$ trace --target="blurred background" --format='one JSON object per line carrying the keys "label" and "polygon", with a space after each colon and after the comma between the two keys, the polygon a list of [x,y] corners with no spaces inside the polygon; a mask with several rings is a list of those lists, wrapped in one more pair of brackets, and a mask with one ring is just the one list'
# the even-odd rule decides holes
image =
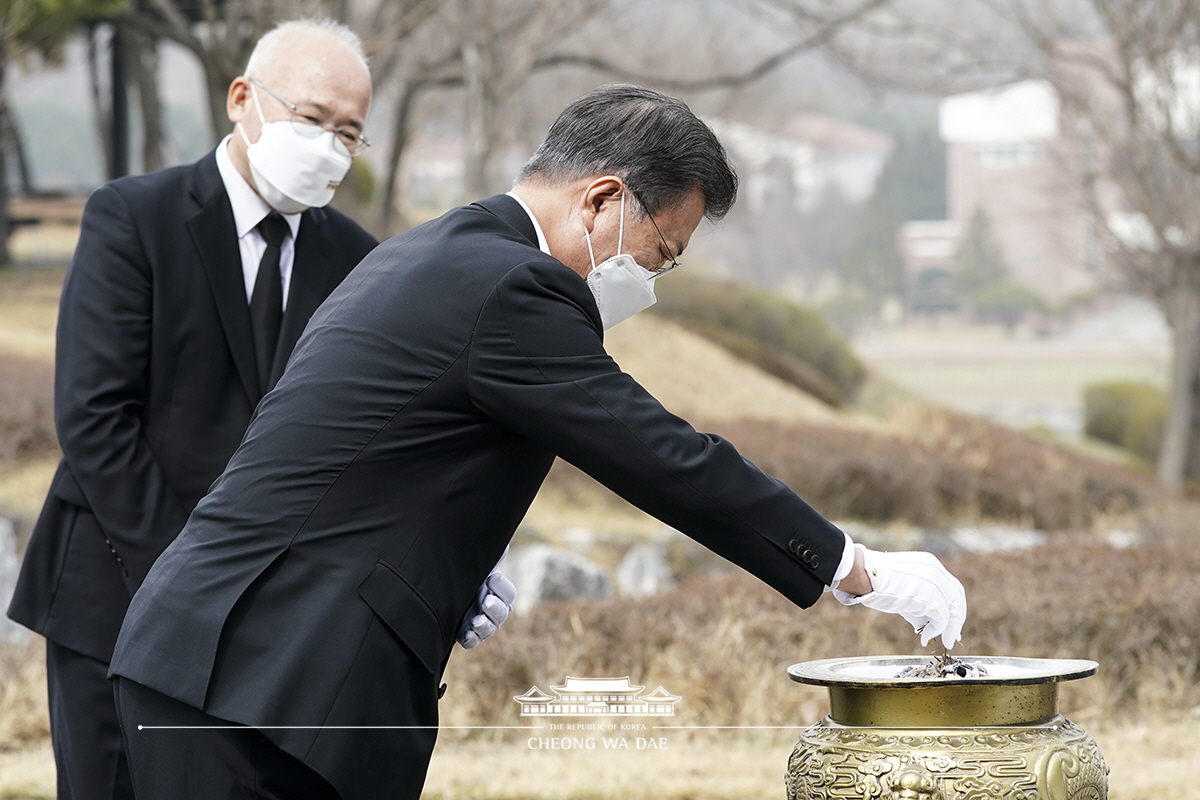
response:
{"label": "blurred background", "polygon": [[[0,0],[0,593],[6,598],[58,456],[51,411],[56,300],[88,192],[108,179],[199,159],[229,131],[223,100],[255,41],[279,19],[334,16],[364,36],[376,90],[366,133],[372,144],[333,202],[383,239],[466,202],[504,190],[569,99],[601,83],[631,81],[681,96],[716,130],[739,168],[742,192],[727,220],[698,230],[681,269],[657,284],[659,305],[607,334],[610,353],[672,411],[724,437],[869,547],[927,549],[942,555],[967,585],[972,610],[962,647],[967,655],[1090,657],[1102,663],[1099,676],[1065,688],[1064,712],[1094,733],[1112,767],[1112,798],[1184,798],[1200,761],[1192,742],[1200,735],[1200,506],[1200,0]],[[537,752],[524,732],[495,729],[444,731],[426,793],[431,798],[783,797],[782,776],[795,731],[825,714],[823,692],[787,681],[786,665],[811,658],[922,652],[902,621],[825,602],[804,613],[560,461],[520,529],[505,568],[521,589],[518,611],[493,642],[452,659],[442,717],[449,726],[523,726],[514,696],[576,676],[622,677],[678,695],[675,725],[744,727],[716,732],[669,731],[666,752]],[[0,798],[53,798],[40,644],[10,625],[0,646]]]}

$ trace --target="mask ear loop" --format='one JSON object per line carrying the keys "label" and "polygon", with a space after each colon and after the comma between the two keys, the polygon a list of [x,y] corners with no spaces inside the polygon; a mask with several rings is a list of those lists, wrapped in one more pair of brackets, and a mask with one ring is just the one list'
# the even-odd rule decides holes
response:
{"label": "mask ear loop", "polygon": [[622,252],[623,232],[624,220],[625,196],[627,189],[623,189],[621,194],[620,205],[620,220],[619,227],[618,248],[617,253],[619,256]]}
{"label": "mask ear loop", "polygon": [[591,261],[591,265],[593,270],[596,268],[596,264],[589,231],[585,228],[584,232],[585,234],[585,239],[589,252],[589,256]]}
{"label": "mask ear loop", "polygon": [[[255,88],[253,83],[249,83],[251,93],[255,103],[256,110],[260,119],[261,126],[265,127],[266,123],[265,117],[261,110],[261,106],[258,100]],[[246,145],[249,146],[252,144],[249,140],[241,121],[239,121],[236,126]]]}
{"label": "mask ear loop", "polygon": [[[625,192],[622,191],[620,202],[621,214],[619,224],[618,246],[617,255],[621,255],[622,249],[624,220]],[[592,244],[590,237],[590,232],[585,228],[584,232],[586,243],[589,251],[589,255],[593,271],[596,267],[596,264]]]}

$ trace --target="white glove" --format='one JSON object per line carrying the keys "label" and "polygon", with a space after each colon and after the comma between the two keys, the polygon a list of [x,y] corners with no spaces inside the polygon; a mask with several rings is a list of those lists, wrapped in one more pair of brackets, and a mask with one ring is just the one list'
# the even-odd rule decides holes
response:
{"label": "white glove", "polygon": [[857,543],[874,590],[858,597],[835,589],[832,594],[844,605],[860,604],[875,610],[902,615],[920,636],[922,647],[940,635],[947,651],[960,639],[966,615],[966,601],[964,587],[932,554],[924,552],[880,552],[870,550]]}
{"label": "white glove", "polygon": [[498,562],[479,589],[476,600],[471,609],[465,617],[457,637],[458,644],[467,649],[472,649],[494,634],[510,613],[517,589],[500,571]]}

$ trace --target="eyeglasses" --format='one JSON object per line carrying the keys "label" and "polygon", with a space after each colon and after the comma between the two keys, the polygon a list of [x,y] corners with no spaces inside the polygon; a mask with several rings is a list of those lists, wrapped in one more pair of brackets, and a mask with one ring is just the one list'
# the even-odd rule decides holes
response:
{"label": "eyeglasses", "polygon": [[328,131],[333,133],[352,158],[359,157],[371,143],[352,127],[327,125],[318,117],[298,107],[267,87],[256,79],[249,79],[250,82],[283,104],[291,113],[290,122],[293,128],[298,134],[307,138],[315,138],[323,132]]}
{"label": "eyeglasses", "polygon": [[[652,215],[651,215],[647,209],[646,214],[652,223],[662,242],[665,248],[666,258],[670,263],[666,265],[662,265],[648,270],[653,274],[651,279],[656,278],[680,266],[674,255],[672,249],[663,235]],[[645,203],[635,194],[631,190],[631,193],[645,211],[646,209]]]}

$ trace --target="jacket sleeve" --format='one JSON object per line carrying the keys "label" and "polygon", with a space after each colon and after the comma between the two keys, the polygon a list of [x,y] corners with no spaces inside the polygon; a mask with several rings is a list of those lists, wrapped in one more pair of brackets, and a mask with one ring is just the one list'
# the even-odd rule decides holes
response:
{"label": "jacket sleeve", "polygon": [[603,349],[598,312],[584,281],[560,264],[538,261],[516,268],[500,281],[482,309],[471,346],[468,385],[474,403],[490,417],[571,462],[633,504],[761,578],[801,607],[812,605],[833,576],[846,544],[843,534],[785,486],[743,458],[727,440],[697,431],[683,420],[669,413],[630,376],[622,372]]}
{"label": "jacket sleeve", "polygon": [[55,417],[59,440],[72,475],[121,564],[129,590],[136,590],[159,552],[182,528],[188,515],[167,481],[144,434],[142,419],[148,388],[153,312],[152,276],[133,217],[124,197],[112,185],[100,188],[89,199],[83,217],[80,238],[62,291],[58,324],[55,378]]}

